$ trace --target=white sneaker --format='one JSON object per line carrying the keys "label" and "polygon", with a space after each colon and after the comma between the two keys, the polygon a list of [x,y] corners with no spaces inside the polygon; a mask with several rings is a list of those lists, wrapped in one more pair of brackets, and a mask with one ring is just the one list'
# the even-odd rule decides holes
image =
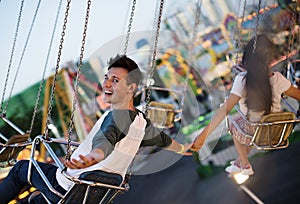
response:
{"label": "white sneaker", "polygon": [[233,174],[238,173],[242,171],[242,169],[233,162],[232,164],[231,162],[231,165],[225,168],[225,171],[231,174]]}
{"label": "white sneaker", "polygon": [[245,175],[248,175],[249,176],[254,174],[254,172],[251,166],[250,167],[250,168],[241,169],[241,173]]}

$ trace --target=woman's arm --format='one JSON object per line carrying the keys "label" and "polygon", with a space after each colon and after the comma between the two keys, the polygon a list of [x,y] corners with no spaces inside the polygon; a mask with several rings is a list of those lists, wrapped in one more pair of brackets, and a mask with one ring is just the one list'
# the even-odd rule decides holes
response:
{"label": "woman's arm", "polygon": [[283,93],[286,94],[286,95],[295,99],[299,101],[300,101],[300,89],[295,87],[292,85],[291,85],[288,90]]}
{"label": "woman's arm", "polygon": [[225,118],[230,112],[235,105],[237,104],[241,97],[234,94],[230,94],[228,98],[224,104],[217,110],[215,115],[213,117],[209,125],[207,125],[197,138],[195,140],[191,149],[195,151],[198,151],[203,145],[206,139],[210,134]]}

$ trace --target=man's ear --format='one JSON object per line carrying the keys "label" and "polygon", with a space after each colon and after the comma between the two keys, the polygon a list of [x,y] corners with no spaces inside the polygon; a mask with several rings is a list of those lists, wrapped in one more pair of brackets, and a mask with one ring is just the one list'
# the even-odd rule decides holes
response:
{"label": "man's ear", "polygon": [[135,83],[131,83],[128,88],[129,91],[133,93],[137,88],[137,84]]}

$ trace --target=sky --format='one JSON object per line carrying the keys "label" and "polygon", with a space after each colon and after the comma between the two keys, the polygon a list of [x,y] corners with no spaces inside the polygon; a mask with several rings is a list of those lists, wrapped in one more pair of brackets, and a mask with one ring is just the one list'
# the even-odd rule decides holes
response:
{"label": "sky", "polygon": [[[24,2],[20,24],[16,40],[14,52],[12,51],[20,8],[21,4],[21,0],[0,0],[0,24],[1,26],[0,51],[1,58],[0,63],[0,93],[2,98],[7,72],[10,66],[10,71],[5,93],[6,99],[12,90],[13,95],[20,92],[25,89],[41,80],[46,62],[48,52],[50,45],[50,41],[60,0],[47,0],[41,1],[34,25],[32,28],[30,38],[28,37],[39,0],[28,0]],[[88,26],[83,61],[87,60],[99,47],[117,37],[124,36],[127,32],[132,0],[94,0],[91,4],[90,16],[88,22]],[[70,7],[60,62],[60,64],[70,61],[76,61],[79,60],[83,29],[86,13],[87,1],[83,0],[73,0]],[[137,1],[133,23],[132,32],[154,29],[154,18],[157,5],[157,1],[153,0]],[[64,15],[66,8],[66,0],[63,0],[54,38],[46,70],[46,77],[53,73],[57,62],[59,43],[61,36]],[[168,9],[174,8],[174,1],[170,0],[165,0],[164,10],[164,14],[169,13]],[[16,79],[15,78],[19,66],[19,72]],[[16,81],[14,86],[13,81]]]}

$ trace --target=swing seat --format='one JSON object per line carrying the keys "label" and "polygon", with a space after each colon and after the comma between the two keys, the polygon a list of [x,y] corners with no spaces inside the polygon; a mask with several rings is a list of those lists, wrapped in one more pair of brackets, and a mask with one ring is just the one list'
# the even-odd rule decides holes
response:
{"label": "swing seat", "polygon": [[271,113],[263,117],[262,118],[258,127],[256,131],[252,141],[254,146],[258,148],[265,149],[275,149],[284,148],[288,147],[289,143],[288,138],[291,133],[292,133],[294,125],[294,122],[296,122],[295,118],[295,114],[292,112],[281,112],[279,113]]}
{"label": "swing seat", "polygon": [[[46,149],[60,170],[64,170],[64,167],[60,160],[54,152],[49,144],[54,143],[67,144],[67,141],[59,140],[53,140],[53,138],[45,138],[41,135],[36,137],[32,143],[32,146],[29,166],[28,171],[28,180],[30,183],[32,168],[36,168],[36,169],[48,187],[50,191],[61,197],[60,204],[65,203],[71,204],[84,203],[92,204],[97,203],[110,203],[119,193],[124,192],[129,190],[129,186],[125,178],[124,182],[121,175],[97,170],[89,172],[85,172],[81,174],[79,178],[72,177],[65,172],[63,172],[65,177],[72,181],[73,181],[73,185],[67,193],[63,195],[54,189],[47,178],[34,157],[34,153],[38,144],[42,144]],[[79,145],[76,143],[71,143],[71,145],[76,147]],[[51,202],[42,194],[48,203]]]}
{"label": "swing seat", "polygon": [[153,124],[155,126],[159,128],[170,128],[174,126],[174,120],[175,122],[179,120],[180,120],[178,114],[182,112],[181,110],[175,110],[174,105],[170,104],[167,104],[155,101],[151,101],[149,104],[148,111],[148,116],[151,121]]}
{"label": "swing seat", "polygon": [[22,135],[14,135],[8,139],[8,141],[4,144],[0,143],[0,167],[5,167],[12,166],[16,163],[19,153],[27,146],[31,144],[31,143],[29,140],[29,134],[26,134]]}
{"label": "swing seat", "polygon": [[[254,135],[250,135],[244,132],[232,118],[229,115],[228,118],[235,127],[243,134],[247,137],[251,138],[250,146],[252,145],[259,149],[265,150],[280,149],[288,147],[289,143],[288,138],[291,133],[292,133],[293,129],[295,123],[300,122],[300,120],[296,118],[295,113],[291,112],[280,112],[276,113],[271,113],[267,115],[263,116],[259,122],[251,122],[247,120],[245,121],[256,128],[255,129]],[[242,117],[246,118],[243,114]],[[242,114],[239,110],[238,108],[239,113]]]}
{"label": "swing seat", "polygon": [[103,203],[110,203],[112,200],[121,190],[115,189],[100,186],[96,186],[97,182],[104,184],[119,186],[122,184],[123,179],[121,175],[112,173],[105,172],[100,170],[95,170],[97,171],[86,172],[80,175],[79,179],[83,179],[81,180],[96,182],[95,185],[81,184],[76,184],[68,191],[64,197],[59,203],[73,204],[82,203],[86,204]]}

